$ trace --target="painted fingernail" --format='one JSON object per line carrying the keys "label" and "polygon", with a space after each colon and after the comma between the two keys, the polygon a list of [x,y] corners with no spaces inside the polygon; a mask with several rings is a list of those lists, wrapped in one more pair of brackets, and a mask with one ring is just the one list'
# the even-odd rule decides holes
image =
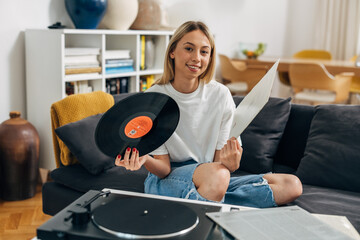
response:
{"label": "painted fingernail", "polygon": [[129,147],[128,146],[127,151],[130,151],[132,149]]}
{"label": "painted fingernail", "polygon": [[116,156],[118,157],[116,158],[119,158],[120,160],[121,156],[120,154]]}
{"label": "painted fingernail", "polygon": [[137,151],[136,148],[133,148],[133,152],[136,152]]}

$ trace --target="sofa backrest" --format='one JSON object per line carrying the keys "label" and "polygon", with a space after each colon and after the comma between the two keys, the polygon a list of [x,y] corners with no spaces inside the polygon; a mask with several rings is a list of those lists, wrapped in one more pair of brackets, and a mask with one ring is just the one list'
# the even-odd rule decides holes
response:
{"label": "sofa backrest", "polygon": [[134,94],[137,94],[135,93],[123,93],[119,94],[113,95],[114,99],[114,104],[115,104],[123,99],[125,99],[125,98],[130,96]]}

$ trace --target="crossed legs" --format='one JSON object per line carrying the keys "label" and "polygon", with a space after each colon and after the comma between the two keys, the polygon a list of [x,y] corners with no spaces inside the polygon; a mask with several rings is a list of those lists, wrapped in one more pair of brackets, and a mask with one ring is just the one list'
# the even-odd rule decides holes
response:
{"label": "crossed legs", "polygon": [[[193,181],[200,195],[207,199],[214,201],[221,201],[223,198],[228,188],[230,179],[230,173],[226,167],[220,163],[215,162],[213,163],[205,163],[198,166],[195,170],[193,177]],[[295,175],[287,174],[266,174],[262,177],[266,179],[269,185],[273,192],[274,199],[277,205],[282,205],[293,201],[302,194],[302,185],[299,179]]]}

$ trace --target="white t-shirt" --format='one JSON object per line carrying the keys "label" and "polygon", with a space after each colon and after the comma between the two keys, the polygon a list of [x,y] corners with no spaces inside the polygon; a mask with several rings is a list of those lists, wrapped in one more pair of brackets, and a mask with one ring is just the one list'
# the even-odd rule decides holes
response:
{"label": "white t-shirt", "polygon": [[153,155],[162,155],[169,154],[171,162],[181,162],[186,161],[192,158],[199,163],[212,162],[214,157],[215,149],[220,150],[226,143],[229,137],[235,105],[230,92],[226,86],[213,80],[205,85],[201,80],[198,87],[194,92],[187,94],[181,93],[174,89],[171,84],[159,85],[155,85],[148,89],[147,92],[158,92],[166,94],[175,100],[179,107],[180,111],[180,117],[178,125],[175,131],[169,139],[160,147],[151,153]]}

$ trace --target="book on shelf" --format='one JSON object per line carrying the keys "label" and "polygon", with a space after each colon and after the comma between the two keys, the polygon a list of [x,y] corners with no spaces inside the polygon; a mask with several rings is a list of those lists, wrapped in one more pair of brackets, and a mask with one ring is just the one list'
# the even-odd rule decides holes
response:
{"label": "book on shelf", "polygon": [[72,47],[69,47],[65,48],[65,56],[71,56],[88,55],[99,55],[100,53],[100,48],[80,48]]}
{"label": "book on shelf", "polygon": [[141,35],[140,38],[140,70],[145,70],[145,51],[146,41],[146,37],[143,35]]}
{"label": "book on shelf", "polygon": [[70,65],[74,65],[79,64],[77,65],[94,64],[99,63],[98,56],[99,55],[81,55],[77,56],[65,56],[64,61],[65,66]]}
{"label": "book on shelf", "polygon": [[81,93],[88,93],[93,91],[93,89],[91,85],[90,87],[87,80],[83,80],[83,81],[70,82],[66,82],[65,91],[66,89],[66,95],[69,95]]}
{"label": "book on shelf", "polygon": [[148,75],[146,78],[147,89],[151,87],[153,85],[155,77],[154,75]]}
{"label": "book on shelf", "polygon": [[106,67],[105,72],[107,74],[115,74],[120,73],[133,72],[134,70],[133,66],[124,66],[122,67]]}
{"label": "book on shelf", "polygon": [[147,90],[147,87],[146,80],[142,78],[140,78],[140,87],[139,88],[141,92],[143,92]]}
{"label": "book on shelf", "polygon": [[124,77],[120,78],[115,78],[107,79],[106,82],[106,92],[113,95],[114,94],[126,93],[129,92],[129,81],[130,81],[129,77]]}
{"label": "book on shelf", "polygon": [[68,74],[97,73],[101,73],[101,69],[99,60],[100,48],[65,48],[65,55],[64,60],[65,70],[65,74],[70,75]]}
{"label": "book on shelf", "polygon": [[78,81],[84,79],[101,79],[101,74],[99,73],[82,73],[78,74],[67,74],[66,76],[66,80],[69,81]]}
{"label": "book on shelf", "polygon": [[92,73],[101,73],[102,69],[101,67],[90,67],[92,68],[86,67],[88,68],[67,68],[65,69],[65,73],[66,75],[75,74]]}
{"label": "book on shelf", "polygon": [[65,68],[79,68],[94,67],[99,67],[100,65],[100,63],[98,62],[86,63],[88,62],[78,62],[80,63],[75,63],[65,64]]}
{"label": "book on shelf", "polygon": [[154,77],[155,79],[154,75],[148,75],[146,76],[142,76],[140,79],[140,91],[142,91],[142,92],[147,90],[147,89],[151,87],[154,82]]}
{"label": "book on shelf", "polygon": [[93,68],[100,67],[100,63],[98,62],[99,63],[85,64],[75,64],[65,65],[66,70],[67,69],[80,68]]}
{"label": "book on shelf", "polygon": [[106,50],[105,53],[105,59],[129,59],[130,57],[130,50]]}
{"label": "book on shelf", "polygon": [[129,91],[129,81],[130,81],[129,77],[123,77],[125,78],[120,78],[120,89],[119,93],[128,93]]}
{"label": "book on shelf", "polygon": [[105,66],[110,68],[113,67],[126,67],[133,66],[134,61],[132,60],[134,59],[109,59],[111,60],[106,60],[105,62]]}
{"label": "book on shelf", "polygon": [[106,59],[105,62],[107,64],[115,64],[119,63],[130,64],[130,63],[133,64],[134,60],[130,58],[128,59]]}
{"label": "book on shelf", "polygon": [[75,92],[74,82],[66,82],[65,85],[65,91],[67,96],[74,94]]}

